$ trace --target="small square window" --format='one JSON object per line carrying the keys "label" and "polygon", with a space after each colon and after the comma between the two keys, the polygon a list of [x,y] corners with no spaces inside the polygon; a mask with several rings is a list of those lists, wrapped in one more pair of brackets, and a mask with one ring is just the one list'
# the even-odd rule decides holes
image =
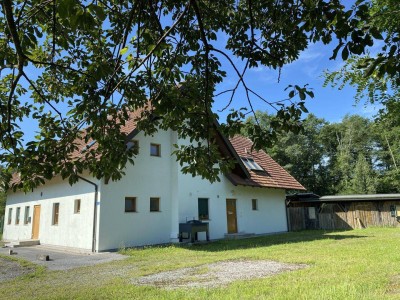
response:
{"label": "small square window", "polygon": [[29,216],[30,210],[30,206],[25,206],[24,220],[24,224],[27,225],[29,222]]}
{"label": "small square window", "polygon": [[256,199],[252,199],[252,210],[256,211],[257,209],[258,211],[258,200]]}
{"label": "small square window", "polygon": [[20,221],[20,212],[21,208],[19,207],[17,207],[16,211],[16,215],[15,224],[18,225],[19,225]]}
{"label": "small square window", "polygon": [[153,144],[153,142],[150,146],[150,152],[151,156],[155,156],[160,157],[161,155],[161,146],[158,144]]}
{"label": "small square window", "polygon": [[53,203],[53,212],[52,221],[52,225],[58,225],[59,221],[59,208],[60,204],[58,203]]}
{"label": "small square window", "polygon": [[81,209],[81,199],[75,199],[74,204],[74,214],[79,214]]}
{"label": "small square window", "polygon": [[125,197],[125,212],[136,212],[136,197]]}
{"label": "small square window", "polygon": [[150,200],[150,212],[159,212],[160,210],[160,198],[151,197]]}
{"label": "small square window", "polygon": [[8,224],[9,226],[12,222],[12,208],[9,208],[8,219],[7,225]]}
{"label": "small square window", "polygon": [[132,140],[127,143],[127,149],[132,149],[133,147],[133,152],[135,155],[139,154],[139,141],[137,140]]}
{"label": "small square window", "polygon": [[198,204],[199,220],[208,220],[209,218],[209,211],[208,202],[208,198],[198,198]]}

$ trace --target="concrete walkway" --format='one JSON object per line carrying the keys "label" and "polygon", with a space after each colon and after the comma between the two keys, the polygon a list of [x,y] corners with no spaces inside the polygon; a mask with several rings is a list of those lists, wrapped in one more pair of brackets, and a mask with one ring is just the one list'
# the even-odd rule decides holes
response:
{"label": "concrete walkway", "polygon": [[[38,246],[22,247],[14,248],[12,249],[15,254],[11,255],[14,257],[24,259],[33,263],[45,266],[50,270],[67,270],[79,267],[88,266],[124,259],[128,257],[117,253],[104,252],[100,253],[84,253],[72,252],[65,249],[56,249],[40,245]],[[0,248],[0,254],[9,256],[9,248]],[[49,255],[50,261],[42,261],[37,258],[41,255]]]}

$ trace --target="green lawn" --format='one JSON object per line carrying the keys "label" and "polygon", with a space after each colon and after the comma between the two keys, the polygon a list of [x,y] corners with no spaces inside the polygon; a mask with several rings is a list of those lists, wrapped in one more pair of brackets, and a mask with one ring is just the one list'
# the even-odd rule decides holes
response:
{"label": "green lawn", "polygon": [[[368,229],[336,232],[308,231],[268,236],[236,241],[223,241],[189,247],[173,246],[121,251],[130,256],[126,260],[68,271],[56,271],[52,272],[40,270],[28,276],[0,284],[1,290],[0,298],[11,299],[20,298],[89,299],[271,299],[400,299],[400,230],[393,228],[372,228]],[[234,282],[226,287],[212,288],[166,290],[154,287],[132,285],[131,280],[140,276],[191,266],[200,266],[214,261],[239,260],[272,260],[282,262],[309,264],[308,268],[280,274],[272,277]]]}

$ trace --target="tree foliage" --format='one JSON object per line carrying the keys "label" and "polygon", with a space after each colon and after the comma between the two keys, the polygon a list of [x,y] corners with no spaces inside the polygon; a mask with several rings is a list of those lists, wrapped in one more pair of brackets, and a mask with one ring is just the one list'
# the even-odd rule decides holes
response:
{"label": "tree foliage", "polygon": [[[180,138],[189,138],[193,144],[176,149],[176,155],[182,164],[191,163],[184,171],[211,180],[218,180],[219,170],[226,171],[230,165],[211,144],[215,131],[214,119],[219,117],[211,111],[216,97],[224,97],[229,108],[239,86],[246,90],[247,109],[252,111],[252,99],[259,98],[275,111],[277,117],[266,132],[255,117],[255,125],[246,132],[254,140],[256,149],[270,144],[280,131],[299,131],[301,111],[306,111],[303,100],[314,95],[307,87],[289,86],[287,101],[270,101],[264,98],[265,91],[254,91],[244,77],[247,70],[261,65],[276,69],[297,59],[302,51],[314,42],[337,43],[332,59],[339,54],[344,60],[351,54],[360,55],[379,38],[382,25],[371,22],[371,2],[362,0],[347,8],[338,0],[231,1],[176,0],[158,1],[98,0],[94,1],[64,0],[3,0],[0,15],[0,65],[1,69],[0,92],[0,113],[1,117],[0,140],[2,150],[0,160],[5,165],[8,178],[13,171],[18,170],[22,180],[15,188],[31,189],[58,174],[72,183],[78,181],[78,174],[86,169],[97,178],[105,176],[115,180],[123,176],[123,166],[133,161],[133,151],[126,151],[126,136],[120,130],[132,110],[143,109],[142,114],[138,119],[138,128],[149,135],[160,129],[171,129],[177,131]],[[241,130],[243,113],[236,111],[230,113],[221,128],[226,134],[231,135]],[[97,147],[85,152],[82,159],[72,159],[72,153],[78,149],[74,142],[77,138],[96,141]],[[237,81],[231,89],[217,93],[216,89],[226,76],[225,64],[234,69]],[[29,118],[37,123],[37,136],[31,140],[25,140],[19,124]],[[234,62],[236,58],[245,61],[244,69],[239,69]],[[151,98],[151,108],[144,109]],[[225,44],[220,40],[217,36],[224,36]]]}
{"label": "tree foliage", "polygon": [[[347,194],[395,193],[400,192],[398,162],[400,158],[400,124],[397,117],[397,124],[392,123],[391,127],[388,127],[387,115],[372,121],[357,115],[345,116],[341,122],[335,123],[329,123],[310,114],[303,121],[303,130],[297,135],[291,132],[281,132],[278,136],[276,143],[271,147],[264,149],[270,155],[311,192],[321,195]],[[274,116],[265,113],[257,112],[257,116],[262,122],[262,126],[268,127]],[[247,120],[247,126],[253,126],[254,118],[250,117]]]}

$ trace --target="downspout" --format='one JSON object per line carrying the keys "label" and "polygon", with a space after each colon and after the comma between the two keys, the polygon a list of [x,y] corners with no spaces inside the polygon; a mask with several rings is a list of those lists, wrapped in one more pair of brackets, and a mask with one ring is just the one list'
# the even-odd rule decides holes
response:
{"label": "downspout", "polygon": [[290,203],[291,201],[287,199],[285,199],[286,213],[287,230],[289,233],[291,230],[290,213]]}
{"label": "downspout", "polygon": [[96,206],[98,198],[98,185],[95,183],[81,176],[77,175],[78,178],[94,186],[95,188],[94,206],[93,225],[92,247],[92,253],[96,252],[96,236],[97,230],[96,226],[97,222],[97,208]]}

